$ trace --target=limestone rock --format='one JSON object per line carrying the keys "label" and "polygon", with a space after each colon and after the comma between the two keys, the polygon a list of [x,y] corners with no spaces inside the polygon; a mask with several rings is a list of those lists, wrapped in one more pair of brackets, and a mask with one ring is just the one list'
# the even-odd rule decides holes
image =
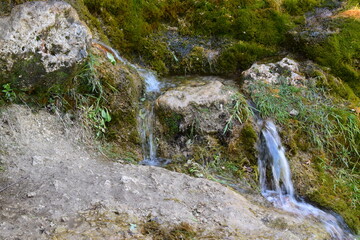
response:
{"label": "limestone rock", "polygon": [[250,69],[247,70],[242,73],[244,80],[244,86],[245,91],[253,81],[261,81],[268,84],[279,84],[283,83],[290,84],[296,86],[302,85],[305,81],[305,77],[301,75],[300,70],[300,65],[292,59],[287,58],[283,58],[282,60],[276,63],[260,64],[256,63],[252,65]]}
{"label": "limestone rock", "polygon": [[229,116],[228,108],[232,102],[232,98],[237,92],[235,89],[229,88],[219,81],[215,80],[214,81],[193,83],[193,85],[183,86],[167,91],[156,100],[156,105],[157,111],[168,112],[179,115],[180,120],[180,130],[184,131],[189,127],[195,124],[197,125],[198,130],[207,133],[215,133],[219,131],[223,131],[224,127]]}
{"label": "limestone rock", "polygon": [[88,56],[87,47],[91,38],[91,34],[87,26],[80,21],[76,12],[69,4],[59,1],[53,1],[49,2],[28,2],[24,4],[16,6],[12,11],[10,16],[1,18],[0,19],[0,83],[9,82],[13,82],[17,85],[26,90],[31,90],[37,86],[42,84],[49,85],[57,81],[61,83],[72,73],[75,65]]}
{"label": "limestone rock", "polygon": [[300,112],[294,109],[292,109],[289,114],[292,116],[297,116],[299,113]]}

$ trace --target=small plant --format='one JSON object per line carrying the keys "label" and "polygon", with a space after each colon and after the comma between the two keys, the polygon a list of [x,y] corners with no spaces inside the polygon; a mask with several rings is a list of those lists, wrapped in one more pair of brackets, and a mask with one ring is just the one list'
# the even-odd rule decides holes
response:
{"label": "small plant", "polygon": [[[83,121],[86,126],[88,126],[95,131],[96,138],[100,138],[106,133],[107,129],[107,124],[112,120],[111,115],[108,109],[104,105],[104,101],[107,101],[104,97],[104,92],[102,83],[98,76],[97,68],[96,67],[100,64],[96,56],[92,54],[89,54],[89,58],[81,70],[78,74],[74,79],[77,83],[77,88],[72,95],[76,102],[76,107],[83,112]],[[107,57],[114,64],[116,63],[114,57],[109,53]],[[108,83],[108,87],[115,91],[118,91]]]}
{"label": "small plant", "polygon": [[5,95],[5,99],[10,102],[12,102],[16,100],[16,95],[13,89],[12,88],[10,83],[8,83],[3,85],[3,89],[2,91]]}
{"label": "small plant", "polygon": [[111,116],[108,110],[108,109],[101,107],[97,105],[91,105],[87,110],[87,116],[89,120],[90,124],[90,126],[94,129],[96,133],[96,137],[98,138],[104,135],[106,132],[107,127],[106,124],[107,123],[111,121]]}
{"label": "small plant", "polygon": [[114,65],[116,64],[116,59],[115,61],[114,55],[108,52],[107,53],[107,57],[110,62]]}
{"label": "small plant", "polygon": [[99,64],[97,57],[90,53],[87,61],[81,70],[75,78],[75,80],[80,81],[80,85],[81,84],[85,85],[88,90],[91,94],[96,94],[101,95],[103,92],[103,88],[100,80],[99,80],[96,68]]}
{"label": "small plant", "polygon": [[233,127],[234,121],[236,121],[236,120],[241,124],[243,124],[247,120],[250,115],[251,117],[252,112],[249,107],[244,98],[240,94],[236,94],[232,96],[233,107],[228,111],[230,112],[230,116],[228,120],[226,122],[223,133],[224,134]]}

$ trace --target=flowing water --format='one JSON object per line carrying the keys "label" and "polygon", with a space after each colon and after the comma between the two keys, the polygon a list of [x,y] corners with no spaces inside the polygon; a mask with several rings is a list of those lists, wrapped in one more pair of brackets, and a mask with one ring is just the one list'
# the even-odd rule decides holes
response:
{"label": "flowing water", "polygon": [[272,121],[261,121],[262,129],[260,136],[260,143],[258,148],[259,152],[259,157],[258,161],[260,176],[260,182],[262,195],[276,207],[280,208],[286,211],[291,212],[303,217],[311,216],[317,218],[323,223],[333,239],[345,240],[346,239],[354,239],[354,238],[345,227],[346,225],[340,217],[328,213],[302,201],[297,200],[294,194],[294,188],[291,179],[291,174],[289,165],[286,157],[284,148],[281,143],[276,127]]}
{"label": "flowing water", "polygon": [[144,79],[145,83],[145,95],[144,95],[142,107],[139,114],[139,128],[140,135],[142,142],[142,147],[144,159],[140,164],[147,165],[158,166],[162,166],[167,164],[171,161],[167,159],[158,158],[156,155],[156,139],[154,133],[155,120],[154,111],[154,103],[159,94],[161,89],[165,84],[161,83],[153,72],[143,68],[131,63],[125,59],[121,57],[119,53],[114,49],[107,45],[99,41],[93,40],[93,42],[100,45],[105,48],[114,55],[116,59],[124,64],[129,66],[136,70],[140,76]]}
{"label": "flowing water", "polygon": [[162,166],[168,164],[170,160],[158,158],[156,154],[157,150],[156,144],[155,129],[155,122],[154,107],[155,101],[159,94],[162,85],[157,79],[155,75],[149,73],[144,71],[141,76],[143,77],[146,83],[146,90],[145,95],[143,99],[143,103],[139,115],[139,129],[140,135],[142,142],[142,147],[144,159],[139,163],[145,165],[158,166]]}
{"label": "flowing water", "polygon": [[142,147],[144,159],[139,163],[144,165],[159,166],[163,166],[169,163],[170,160],[157,157],[156,153],[157,151],[155,133],[155,123],[154,106],[156,98],[159,96],[161,88],[165,86],[165,84],[160,82],[154,73],[148,70],[140,68],[136,68],[140,76],[144,79],[146,86],[144,99],[142,108],[141,108],[139,116],[139,122],[140,130],[139,128],[140,135],[142,142]]}

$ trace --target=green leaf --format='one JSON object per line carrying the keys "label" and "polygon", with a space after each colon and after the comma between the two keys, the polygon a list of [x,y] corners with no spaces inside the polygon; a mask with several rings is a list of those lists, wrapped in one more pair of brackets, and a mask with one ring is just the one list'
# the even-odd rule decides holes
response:
{"label": "green leaf", "polygon": [[101,109],[101,115],[104,120],[104,121],[109,122],[111,121],[111,117],[109,113],[106,109]]}
{"label": "green leaf", "polygon": [[116,63],[116,61],[114,57],[111,53],[107,52],[107,57],[114,66]]}

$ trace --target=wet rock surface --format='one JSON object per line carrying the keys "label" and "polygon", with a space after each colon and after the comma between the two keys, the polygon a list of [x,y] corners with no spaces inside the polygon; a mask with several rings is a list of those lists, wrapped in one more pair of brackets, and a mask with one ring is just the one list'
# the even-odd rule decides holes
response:
{"label": "wet rock surface", "polygon": [[294,38],[295,42],[305,42],[309,44],[312,44],[321,42],[331,35],[340,32],[336,25],[332,23],[332,19],[338,10],[341,5],[341,2],[336,2],[332,8],[317,8],[312,12],[306,13],[305,25],[298,27],[288,33]]}
{"label": "wet rock surface", "polygon": [[47,239],[51,238],[62,239],[81,239],[98,237],[108,239],[151,239],[150,235],[140,231],[141,223],[151,220],[163,225],[172,225],[185,221],[198,230],[199,235],[212,236],[218,239],[325,239],[329,236],[320,224],[310,219],[300,219],[272,208],[267,208],[254,204],[235,192],[217,183],[172,172],[156,167],[125,165],[104,160],[79,142],[82,131],[73,124],[42,111],[33,113],[25,107],[12,105],[2,112],[0,124],[0,142],[2,147],[0,155],[6,171],[1,173],[0,212],[0,238],[9,239]]}

